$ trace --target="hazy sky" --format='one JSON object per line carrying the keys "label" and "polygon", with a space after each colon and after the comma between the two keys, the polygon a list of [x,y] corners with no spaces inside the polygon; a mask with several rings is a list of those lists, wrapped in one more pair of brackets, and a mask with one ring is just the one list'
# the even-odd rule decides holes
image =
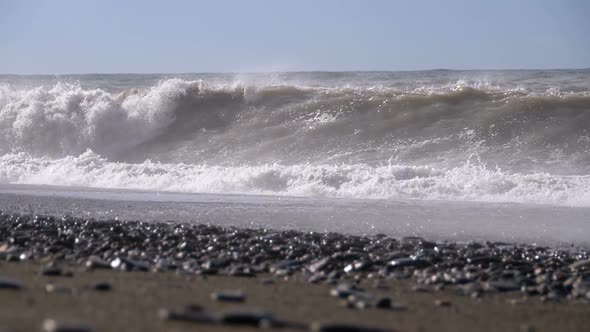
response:
{"label": "hazy sky", "polygon": [[590,68],[590,0],[506,0],[424,1],[268,0],[150,1],[144,0],[56,1],[0,0],[0,73],[30,74],[35,73],[108,73],[203,72],[305,70],[410,70],[423,69]]}

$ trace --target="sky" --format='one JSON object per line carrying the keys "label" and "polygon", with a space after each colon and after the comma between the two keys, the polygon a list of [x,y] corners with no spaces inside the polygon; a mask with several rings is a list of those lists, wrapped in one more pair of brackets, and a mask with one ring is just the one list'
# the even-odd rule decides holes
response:
{"label": "sky", "polygon": [[380,0],[234,0],[187,1],[111,0],[0,0],[0,73],[7,74],[152,73],[294,71],[418,70],[439,69],[519,69],[590,68],[590,0],[496,0],[492,1],[426,0],[410,1]]}

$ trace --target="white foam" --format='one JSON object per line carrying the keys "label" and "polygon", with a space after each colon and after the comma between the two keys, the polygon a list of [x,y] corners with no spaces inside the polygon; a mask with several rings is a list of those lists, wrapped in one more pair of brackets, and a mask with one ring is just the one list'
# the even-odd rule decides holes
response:
{"label": "white foam", "polygon": [[0,152],[8,152],[12,150],[23,150],[33,154],[54,156],[77,155],[89,148],[106,155],[119,152],[155,137],[174,121],[174,110],[179,97],[183,95],[197,83],[178,79],[165,80],[150,89],[130,91],[114,94],[98,89],[83,90],[78,84],[59,83],[51,87],[39,87],[28,90],[13,90],[6,86],[0,88]]}
{"label": "white foam", "polygon": [[372,199],[416,199],[468,201],[517,202],[580,206],[590,206],[590,176],[558,176],[544,173],[518,174],[489,169],[478,163],[469,162],[460,167],[445,169],[427,167],[396,165],[372,167],[364,164],[348,165],[313,165],[309,164],[289,165],[268,164],[264,165],[227,167],[217,166],[177,164],[164,164],[147,161],[136,164],[111,162],[88,150],[79,156],[56,159],[33,157],[26,153],[8,154],[0,157],[0,183],[38,184],[114,188],[140,189],[160,191],[214,193],[265,194],[299,196],[336,197]]}

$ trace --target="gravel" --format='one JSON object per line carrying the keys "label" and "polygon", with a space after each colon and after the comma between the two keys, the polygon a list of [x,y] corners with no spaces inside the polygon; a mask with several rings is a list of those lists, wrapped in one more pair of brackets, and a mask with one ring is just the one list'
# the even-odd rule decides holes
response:
{"label": "gravel", "polygon": [[[350,283],[370,278],[376,280],[413,278],[417,286],[415,290],[426,291],[452,287],[462,294],[476,298],[489,293],[506,292],[520,292],[528,296],[539,296],[542,300],[590,299],[590,257],[586,250],[573,248],[559,249],[533,245],[484,242],[472,242],[428,241],[419,237],[394,238],[385,235],[357,236],[340,234],[223,227],[204,224],[172,223],[150,223],[134,221],[102,220],[87,220],[76,218],[0,214],[0,259],[11,261],[51,261],[39,274],[50,276],[73,276],[59,266],[75,263],[88,269],[110,269],[120,271],[156,272],[169,270],[198,275],[224,275],[238,277],[251,277],[260,274],[270,274],[280,278],[295,276],[314,283],[343,284],[333,290],[333,295],[346,299],[352,295],[363,300],[357,307],[387,307],[393,305],[391,300],[368,299],[358,295],[359,290]],[[19,289],[24,286],[16,280],[0,278],[0,289]],[[219,299],[238,297],[221,292],[214,296]],[[96,290],[110,290],[109,285],[93,285]]]}

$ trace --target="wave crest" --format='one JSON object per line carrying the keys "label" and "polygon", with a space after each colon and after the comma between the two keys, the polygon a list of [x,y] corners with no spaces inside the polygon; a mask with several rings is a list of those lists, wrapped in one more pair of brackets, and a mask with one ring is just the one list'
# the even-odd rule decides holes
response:
{"label": "wave crest", "polygon": [[193,87],[193,83],[176,79],[165,81],[152,89],[129,91],[118,95],[114,95],[99,89],[84,90],[78,85],[60,83],[50,89],[41,87],[24,91],[18,91],[3,89],[0,93],[0,151],[5,153],[9,150],[23,150],[34,154],[56,156],[79,153],[89,148],[108,154],[119,152],[155,137],[162,133],[175,119],[174,111],[178,104],[179,98],[185,95],[189,89]]}

